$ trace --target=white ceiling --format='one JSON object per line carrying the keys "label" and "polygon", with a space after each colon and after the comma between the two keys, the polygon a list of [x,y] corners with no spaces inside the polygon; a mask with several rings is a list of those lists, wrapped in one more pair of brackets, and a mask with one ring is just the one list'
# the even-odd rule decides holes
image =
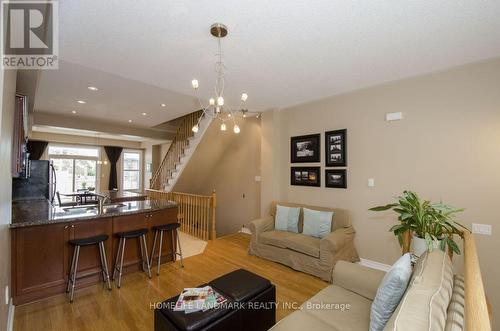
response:
{"label": "white ceiling", "polygon": [[76,129],[42,125],[32,125],[32,131],[37,132],[49,133],[58,134],[70,135],[99,138],[100,139],[104,139],[121,140],[139,142],[151,142],[156,144],[160,144],[168,142],[168,140],[161,140],[139,136],[131,135],[119,134],[105,133],[96,131]]}
{"label": "white ceiling", "polygon": [[[213,88],[216,41],[207,32],[213,22],[224,22],[229,28],[229,35],[223,42],[227,72],[226,100],[234,105],[242,91],[249,94],[248,106],[252,110],[262,111],[271,108],[288,106],[384,82],[443,69],[500,55],[500,1],[376,1],[370,0],[354,1],[334,0],[312,1],[284,0],[209,0],[174,1],[100,0],[72,1],[60,1],[60,53],[62,59],[74,64],[62,64],[60,72],[43,72],[39,93],[43,97],[39,106],[45,110],[68,111],[76,98],[88,97],[86,116],[111,116],[120,122],[131,117],[142,125],[151,125],[197,109],[188,96],[193,94],[190,84],[192,78],[199,78],[201,95],[208,99]],[[168,99],[169,111],[156,113],[156,107],[163,98]],[[86,87],[90,83],[102,89],[92,97]],[[152,118],[140,118],[144,108],[152,114]],[[177,95],[167,91],[174,91],[183,95]],[[85,70],[75,64],[89,68]],[[111,73],[107,76],[99,71]]]}
{"label": "white ceiling", "polygon": [[[59,61],[59,70],[46,70],[41,72],[39,85],[35,99],[35,111],[71,115],[73,110],[77,112],[76,117],[81,116],[91,118],[102,119],[129,126],[150,127],[193,111],[197,105],[193,97],[177,93],[135,80],[125,78],[94,69],[63,61]],[[99,91],[92,91],[87,88],[91,86],[97,87]],[[79,104],[76,100],[84,100],[86,104]],[[161,107],[162,102],[167,107]],[[141,113],[146,113],[145,117]],[[132,123],[127,122],[132,119]]]}

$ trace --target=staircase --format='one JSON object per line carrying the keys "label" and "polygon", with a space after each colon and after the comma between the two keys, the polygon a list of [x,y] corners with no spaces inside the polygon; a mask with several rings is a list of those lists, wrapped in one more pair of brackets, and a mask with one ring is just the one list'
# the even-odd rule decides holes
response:
{"label": "staircase", "polygon": [[168,192],[172,190],[198,145],[210,124],[212,119],[205,115],[200,122],[198,132],[194,133],[192,128],[198,121],[203,111],[198,111],[182,117],[174,139],[173,139],[168,151],[161,163],[158,169],[153,176],[150,182],[150,189],[161,190]]}

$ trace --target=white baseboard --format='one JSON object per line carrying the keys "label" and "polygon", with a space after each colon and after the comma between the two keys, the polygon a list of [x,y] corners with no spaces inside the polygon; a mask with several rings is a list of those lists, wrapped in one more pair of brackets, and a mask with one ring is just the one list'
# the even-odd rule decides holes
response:
{"label": "white baseboard", "polygon": [[243,233],[251,235],[252,233],[249,228],[245,227],[243,227],[237,232],[242,233]]}
{"label": "white baseboard", "polygon": [[367,259],[360,258],[360,260],[359,264],[360,264],[367,267],[384,271],[388,271],[389,270],[391,266],[386,264],[385,264],[375,261]]}
{"label": "white baseboard", "polygon": [[13,304],[12,299],[11,297],[8,310],[7,327],[7,331],[12,331],[13,329],[14,317],[14,313],[15,307]]}

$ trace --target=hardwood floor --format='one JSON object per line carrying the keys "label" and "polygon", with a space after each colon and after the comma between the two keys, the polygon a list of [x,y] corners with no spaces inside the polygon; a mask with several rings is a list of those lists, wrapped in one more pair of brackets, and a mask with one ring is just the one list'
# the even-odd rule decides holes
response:
{"label": "hardwood floor", "polygon": [[[153,330],[153,305],[179,293],[185,287],[194,287],[238,268],[244,268],[271,280],[277,287],[277,303],[295,302],[299,305],[329,284],[318,278],[296,271],[283,265],[253,256],[248,255],[247,250],[250,237],[244,234],[235,234],[209,242],[204,253],[184,259],[185,268],[180,268],[180,263],[162,265],[161,273],[159,278],[154,271],[151,281],[140,271],[123,277],[121,290],[114,286],[112,291],[105,290],[100,284],[75,292],[75,302],[70,304],[66,296],[61,295],[38,302],[16,307],[15,311],[14,330],[140,330]],[[284,309],[283,305],[278,304],[277,321],[292,312],[292,308]]]}

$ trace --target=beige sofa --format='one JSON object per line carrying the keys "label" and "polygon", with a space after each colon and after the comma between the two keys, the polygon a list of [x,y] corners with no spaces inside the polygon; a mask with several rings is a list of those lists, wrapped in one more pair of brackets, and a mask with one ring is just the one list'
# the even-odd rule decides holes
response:
{"label": "beige sofa", "polygon": [[[452,265],[448,256],[438,249],[422,256],[417,263],[408,287],[396,310],[388,322],[384,330],[403,331],[423,331],[434,330],[457,331],[464,330],[464,286],[462,276],[453,275]],[[339,261],[333,272],[333,285],[324,289],[302,305],[300,309],[287,316],[275,325],[271,330],[276,331],[293,331],[297,330],[332,331],[342,330],[349,331],[365,331],[369,330],[371,305],[377,291],[378,285],[386,273],[356,264]]]}
{"label": "beige sofa", "polygon": [[[287,265],[297,270],[317,276],[327,281],[331,281],[332,271],[337,261],[342,260],[354,262],[360,261],[353,242],[355,232],[351,224],[346,210],[321,207],[274,201],[271,206],[271,215],[262,219],[251,221],[250,228],[252,235],[249,250],[250,254],[258,256]],[[328,211],[333,211],[332,232],[325,237],[321,239],[302,234],[303,220],[303,211],[301,210],[298,223],[299,233],[274,230],[274,219],[277,204],[284,206],[297,207],[304,207],[315,210]]]}

